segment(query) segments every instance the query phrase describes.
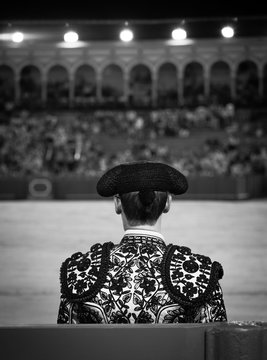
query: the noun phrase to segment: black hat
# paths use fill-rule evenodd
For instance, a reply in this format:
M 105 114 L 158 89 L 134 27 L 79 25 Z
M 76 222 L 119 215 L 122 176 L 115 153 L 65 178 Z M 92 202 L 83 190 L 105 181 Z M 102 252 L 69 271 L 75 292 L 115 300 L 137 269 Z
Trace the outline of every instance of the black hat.
M 97 184 L 97 193 L 103 197 L 109 197 L 118 194 L 147 190 L 166 191 L 176 195 L 184 194 L 188 188 L 188 183 L 186 177 L 176 169 L 166 164 L 158 162 L 143 161 L 134 162 L 121 164 L 112 168 L 102 175 Z

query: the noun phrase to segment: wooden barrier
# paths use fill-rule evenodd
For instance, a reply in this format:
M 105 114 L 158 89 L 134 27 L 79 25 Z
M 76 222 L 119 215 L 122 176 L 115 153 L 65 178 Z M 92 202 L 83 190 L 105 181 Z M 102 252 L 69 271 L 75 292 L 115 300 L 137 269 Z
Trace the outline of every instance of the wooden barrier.
M 40 177 L 22 178 L 8 177 L 0 178 L 0 199 L 4 200 L 29 199 L 38 199 L 80 200 L 93 199 L 102 199 L 96 192 L 97 177 L 91 177 L 68 175 L 69 176 L 46 177 L 38 176 Z M 185 194 L 179 196 L 179 199 L 220 200 L 242 200 L 254 198 L 266 197 L 267 193 L 266 176 L 253 176 L 240 177 L 222 176 L 208 177 L 196 176 L 188 178 L 189 188 Z
M 9 326 L 0 327 L 0 355 L 2 360 L 67 360 L 80 359 L 105 360 L 109 359 L 114 360 L 213 360 L 267 360 L 267 323 L 246 324 L 211 323 L 209 324 L 167 324 L 153 325 L 141 324 L 129 325 L 125 324 L 103 325 L 89 325 L 83 324 L 75 325 Z
M 234 324 L 229 324 L 220 328 L 214 327 L 206 330 L 206 360 L 267 360 L 267 323 L 255 323 L 255 324 L 247 322 L 248 323 Z
M 26 177 L 13 177 L 5 176 L 0 178 L 0 199 L 3 200 L 22 200 L 27 198 L 28 194 L 28 181 Z

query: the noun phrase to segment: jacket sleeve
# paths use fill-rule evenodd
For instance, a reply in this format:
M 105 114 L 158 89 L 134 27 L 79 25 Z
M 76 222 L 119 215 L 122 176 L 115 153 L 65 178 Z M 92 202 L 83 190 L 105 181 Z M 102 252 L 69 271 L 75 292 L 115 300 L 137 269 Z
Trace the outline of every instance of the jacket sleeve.
M 90 250 L 86 253 L 77 252 L 73 254 L 62 263 L 60 270 L 61 295 L 58 313 L 57 322 L 59 324 L 68 324 L 77 322 L 77 313 L 79 306 L 77 306 L 77 302 L 86 301 L 90 300 L 99 290 L 105 281 L 109 263 L 109 254 L 110 250 L 113 246 L 113 243 L 109 242 L 102 244 L 98 243 L 93 245 Z
M 59 307 L 57 320 L 57 324 L 70 324 L 70 304 L 64 296 L 61 296 L 60 301 Z
M 195 323 L 199 323 L 220 322 L 227 321 L 227 316 L 223 298 L 223 294 L 222 289 L 218 281 L 217 284 L 209 300 L 204 304 L 198 308 L 195 317 L 194 321 Z

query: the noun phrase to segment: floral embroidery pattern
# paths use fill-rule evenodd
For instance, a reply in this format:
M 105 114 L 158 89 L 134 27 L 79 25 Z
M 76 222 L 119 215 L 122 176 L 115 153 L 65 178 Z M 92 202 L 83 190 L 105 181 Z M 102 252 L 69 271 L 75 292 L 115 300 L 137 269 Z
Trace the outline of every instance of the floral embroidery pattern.
M 81 303 L 77 303 L 73 308 L 73 313 L 76 314 L 76 322 L 79 323 L 103 323 L 103 319 L 100 313 L 95 309 L 91 307 L 86 304 Z
M 212 267 L 212 262 L 209 257 L 206 257 L 202 255 L 192 254 L 190 249 L 186 247 L 176 246 L 169 246 L 169 256 L 167 260 L 166 258 L 168 270 L 166 272 L 167 282 L 170 286 L 174 295 L 178 298 L 180 297 L 185 301 L 189 302 L 193 300 L 198 300 L 207 290 L 211 280 L 211 275 L 213 274 Z
M 182 307 L 173 306 L 169 306 L 164 312 L 165 312 L 165 314 L 163 318 L 163 323 L 184 323 L 186 322 L 185 311 Z
M 78 252 L 73 255 L 63 263 L 61 271 L 62 293 L 58 316 L 58 323 L 165 323 L 226 321 L 226 313 L 223 301 L 222 292 L 218 282 L 211 288 L 212 261 L 205 256 L 192 254 L 190 249 L 186 247 L 173 247 L 168 255 L 168 249 L 162 239 L 146 236 L 132 236 L 126 235 L 119 245 L 108 243 L 95 245 L 85 254 Z M 190 306 L 183 306 L 182 301 L 175 301 L 181 296 L 189 302 L 202 296 L 208 287 L 213 291 L 207 301 Z

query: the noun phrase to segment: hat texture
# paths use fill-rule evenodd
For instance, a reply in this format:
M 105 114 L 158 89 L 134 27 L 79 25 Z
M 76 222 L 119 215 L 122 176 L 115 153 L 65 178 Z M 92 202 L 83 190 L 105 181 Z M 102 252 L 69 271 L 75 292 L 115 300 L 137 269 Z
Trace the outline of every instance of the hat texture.
M 175 195 L 179 195 L 185 193 L 188 188 L 188 183 L 186 177 L 176 169 L 166 164 L 158 162 L 142 161 L 137 162 L 126 163 L 115 166 L 102 175 L 97 184 L 97 191 L 100 196 L 105 197 L 109 197 L 118 194 L 147 190 L 162 191 L 167 191 Z

